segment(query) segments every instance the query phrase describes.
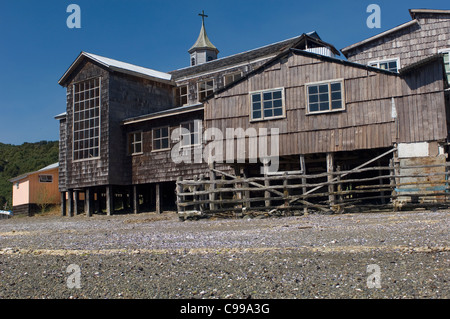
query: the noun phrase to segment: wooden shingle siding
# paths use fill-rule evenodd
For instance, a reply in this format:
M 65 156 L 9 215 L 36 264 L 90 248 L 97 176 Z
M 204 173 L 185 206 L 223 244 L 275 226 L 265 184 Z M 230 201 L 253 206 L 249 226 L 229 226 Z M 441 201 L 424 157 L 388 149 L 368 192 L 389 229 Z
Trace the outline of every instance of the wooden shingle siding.
M 450 47 L 450 14 L 433 14 L 417 13 L 416 16 L 418 23 L 414 24 L 383 37 L 364 44 L 345 52 L 348 60 L 363 64 L 367 64 L 372 61 L 393 58 L 400 58 L 400 67 L 406 66 L 427 57 L 437 53 L 441 49 Z
M 107 185 L 109 181 L 109 169 L 108 165 L 109 151 L 109 108 L 108 104 L 109 88 L 109 72 L 102 67 L 92 62 L 84 60 L 77 68 L 70 79 L 67 85 L 67 126 L 66 173 L 67 182 L 65 186 L 69 189 L 99 185 Z M 100 159 L 90 160 L 73 161 L 73 124 L 73 84 L 82 81 L 100 76 L 101 80 L 100 99 L 101 97 L 100 114 L 101 119 L 100 128 Z
M 226 128 L 268 128 L 278 128 L 280 135 L 280 155 L 308 154 L 391 147 L 396 142 L 409 142 L 441 140 L 446 138 L 446 122 L 438 120 L 446 117 L 444 103 L 442 66 L 438 60 L 422 66 L 418 72 L 411 72 L 404 76 L 392 73 L 372 71 L 366 68 L 328 61 L 293 53 L 288 60 L 269 66 L 265 69 L 253 74 L 230 89 L 207 101 L 205 107 L 205 124 L 207 128 L 216 127 L 225 132 Z M 314 114 L 307 114 L 306 90 L 305 85 L 311 82 L 342 79 L 345 92 L 345 111 Z M 285 88 L 285 100 L 286 118 L 256 122 L 250 122 L 250 100 L 248 92 L 276 88 Z M 392 104 L 393 98 L 396 109 L 399 131 L 397 140 L 396 119 L 392 117 Z
M 179 176 L 192 178 L 192 176 L 202 174 L 206 172 L 208 167 L 206 163 L 193 163 L 189 164 L 183 163 L 177 164 L 172 160 L 171 153 L 171 149 L 166 150 L 157 150 L 153 151 L 153 140 L 152 129 L 160 127 L 169 126 L 169 140 L 173 130 L 180 127 L 181 123 L 193 120 L 202 120 L 203 116 L 201 111 L 200 111 L 185 114 L 151 121 L 147 121 L 125 126 L 127 134 L 137 131 L 142 131 L 143 149 L 141 155 L 127 155 L 128 160 L 131 161 L 131 166 L 132 178 L 131 183 L 136 184 L 140 184 L 175 181 Z M 193 152 L 202 152 L 202 149 L 194 148 Z M 170 142 L 170 148 L 172 148 L 176 143 Z
M 59 123 L 60 130 L 59 147 L 59 171 L 58 175 L 59 185 L 59 190 L 62 192 L 67 190 L 67 150 L 67 123 L 66 119 L 61 119 Z

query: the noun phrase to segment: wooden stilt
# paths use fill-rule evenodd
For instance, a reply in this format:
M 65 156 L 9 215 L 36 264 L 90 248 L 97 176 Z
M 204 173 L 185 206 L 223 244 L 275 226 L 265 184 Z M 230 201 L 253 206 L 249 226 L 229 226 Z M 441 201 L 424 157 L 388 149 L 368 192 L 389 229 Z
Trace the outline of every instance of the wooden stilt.
M 161 214 L 162 210 L 161 209 L 161 196 L 160 187 L 160 183 L 158 183 L 154 186 L 156 186 L 155 190 L 156 204 L 156 212 L 157 214 Z
M 75 216 L 78 215 L 79 209 L 79 192 L 80 191 L 76 190 L 74 192 L 74 214 Z
M 139 195 L 137 189 L 137 185 L 133 185 L 132 188 L 132 199 L 133 213 L 136 214 L 138 213 L 139 209 Z
M 91 188 L 86 188 L 85 194 L 85 198 L 86 208 L 85 207 L 87 217 L 91 217 L 92 216 L 94 207 L 93 206 L 93 189 Z
M 326 156 L 327 173 L 334 173 L 334 154 L 332 153 L 327 153 Z M 329 183 L 328 190 L 329 196 L 328 194 L 330 208 L 332 209 L 335 204 L 335 195 L 331 194 L 334 193 L 334 185 Z M 327 176 L 328 182 L 332 182 L 334 179 L 334 175 L 331 174 Z
M 114 212 L 114 197 L 113 188 L 111 185 L 107 185 L 109 186 L 106 186 L 106 205 L 107 215 L 109 216 L 113 214 Z
M 74 205 L 73 196 L 73 192 L 74 191 L 70 190 L 68 192 L 68 213 L 69 217 L 73 217 L 74 215 Z
M 62 192 L 60 193 L 61 197 L 61 216 L 66 216 L 66 209 L 67 205 L 66 198 L 66 192 Z

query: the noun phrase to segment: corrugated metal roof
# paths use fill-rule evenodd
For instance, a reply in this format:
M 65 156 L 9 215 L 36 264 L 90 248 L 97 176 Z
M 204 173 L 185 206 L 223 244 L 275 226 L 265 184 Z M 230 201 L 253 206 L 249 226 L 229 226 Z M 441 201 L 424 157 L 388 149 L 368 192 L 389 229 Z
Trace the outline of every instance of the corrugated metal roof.
M 84 58 L 88 58 L 96 62 L 101 64 L 111 70 L 132 75 L 162 82 L 167 82 L 171 83 L 172 75 L 167 73 L 158 71 L 151 69 L 134 65 L 129 63 L 123 62 L 109 58 L 90 53 L 85 52 L 81 52 L 80 54 L 65 73 L 58 82 L 61 85 L 63 85 L 71 73 L 81 62 Z
M 58 163 L 54 163 L 47 166 L 37 171 L 31 172 L 26 173 L 18 176 L 8 180 L 13 183 L 18 181 L 24 178 L 25 178 L 30 175 L 38 172 L 42 172 L 56 168 L 60 167 L 59 166 L 59 161 Z

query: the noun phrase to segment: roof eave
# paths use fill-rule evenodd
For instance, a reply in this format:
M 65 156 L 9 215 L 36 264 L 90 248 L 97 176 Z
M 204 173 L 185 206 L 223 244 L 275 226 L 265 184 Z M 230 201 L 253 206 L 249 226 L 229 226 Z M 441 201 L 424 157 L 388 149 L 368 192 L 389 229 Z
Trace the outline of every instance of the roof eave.
M 410 26 L 418 23 L 418 22 L 417 18 L 413 20 L 408 22 L 388 30 L 376 35 L 359 42 L 346 47 L 340 50 L 347 58 L 347 55 L 348 51 L 352 50 L 360 46 L 371 42 L 383 37 L 392 33 Z
M 196 104 L 170 109 L 141 116 L 124 120 L 121 124 L 124 125 L 129 125 L 137 123 L 144 122 L 157 119 L 183 114 L 204 110 L 204 106 L 203 103 L 198 103 Z

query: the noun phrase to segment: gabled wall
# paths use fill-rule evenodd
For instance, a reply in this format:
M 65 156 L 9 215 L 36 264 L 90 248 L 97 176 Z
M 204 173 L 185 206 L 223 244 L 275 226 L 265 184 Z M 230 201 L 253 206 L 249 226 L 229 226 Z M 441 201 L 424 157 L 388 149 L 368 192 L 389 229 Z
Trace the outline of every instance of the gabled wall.
M 340 62 L 336 60 L 322 58 L 305 54 L 291 53 L 287 59 L 282 59 L 243 80 L 231 88 L 208 100 L 205 105 L 205 122 L 206 128 L 216 127 L 225 132 L 226 128 L 269 128 L 278 128 L 280 133 L 280 155 L 310 154 L 391 147 L 396 142 L 428 141 L 445 139 L 447 135 L 446 122 L 439 119 L 445 119 L 442 63 L 437 61 L 422 67 L 419 73 L 412 72 L 403 79 L 400 75 Z M 306 115 L 306 94 L 305 83 L 343 79 L 345 91 L 345 111 Z M 285 88 L 285 118 L 255 122 L 250 122 L 250 97 L 249 92 L 275 88 Z M 393 101 L 396 109 L 397 116 L 393 115 Z
M 380 60 L 400 57 L 400 68 L 437 53 L 441 49 L 450 48 L 450 14 L 431 14 L 417 13 L 416 16 L 418 23 L 397 31 L 375 40 L 352 49 L 345 53 L 347 57 L 350 61 L 366 64 L 374 60 Z

